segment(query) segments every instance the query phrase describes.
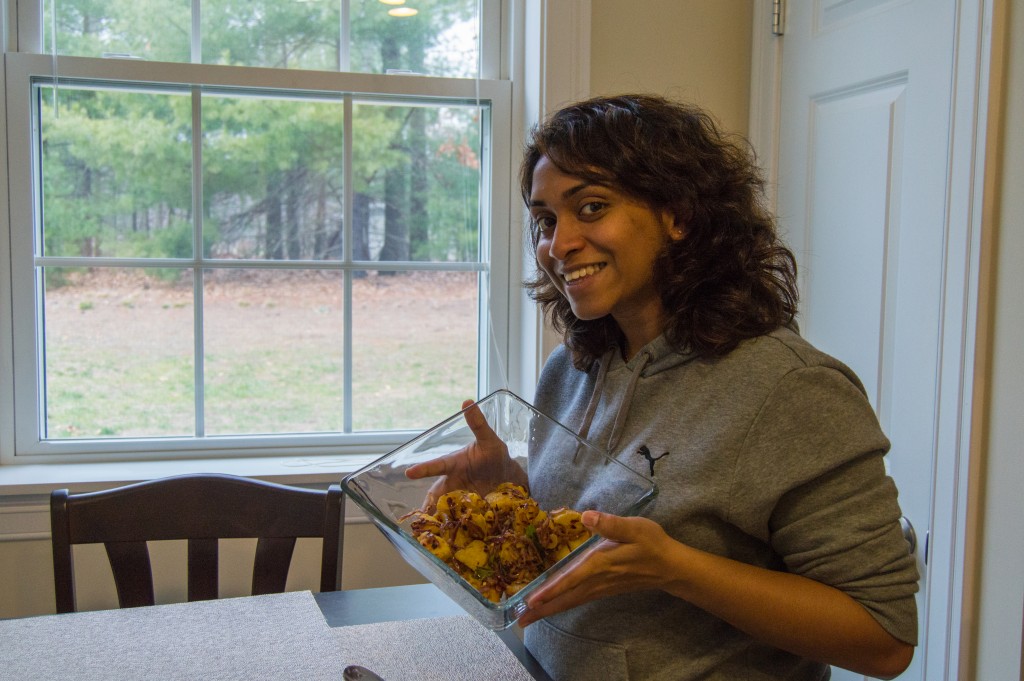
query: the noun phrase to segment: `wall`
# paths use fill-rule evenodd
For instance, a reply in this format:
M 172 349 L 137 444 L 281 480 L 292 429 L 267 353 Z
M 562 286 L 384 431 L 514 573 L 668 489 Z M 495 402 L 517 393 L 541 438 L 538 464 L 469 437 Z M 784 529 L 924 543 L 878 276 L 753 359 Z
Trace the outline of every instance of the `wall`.
M 630 92 L 644 92 L 692 102 L 711 111 L 726 130 L 746 134 L 750 99 L 751 35 L 754 0 L 645 0 L 641 2 L 617 0 L 593 0 L 591 32 L 591 92 L 597 96 Z
M 750 63 L 750 35 L 753 0 L 645 0 L 638 2 L 619 0 L 591 0 L 591 91 L 602 95 L 629 90 L 650 92 L 695 102 L 711 111 L 727 130 L 746 134 L 749 105 Z M 7 523 L 0 521 L 0 618 L 53 613 L 52 566 L 44 497 L 34 498 L 29 505 L 0 497 L 0 514 L 32 516 Z M 362 588 L 423 581 L 351 506 L 345 541 L 344 588 Z M 86 551 L 78 581 L 83 608 L 92 609 L 117 606 L 112 583 L 102 552 Z M 222 573 L 222 594 L 229 595 L 245 593 L 245 567 L 252 562 L 247 544 L 241 543 L 223 550 L 228 566 Z M 288 588 L 315 589 L 318 582 L 318 548 L 311 544 L 299 545 Z M 159 599 L 169 602 L 184 599 L 184 583 L 168 576 L 158 584 Z M 173 564 L 184 565 L 184 550 L 179 544 L 159 548 L 156 554 Z M 13 524 L 27 527 L 27 533 L 5 533 L 3 527 Z
M 1003 62 L 993 64 L 993 76 L 1000 76 L 993 104 L 1000 104 L 994 139 L 990 140 L 986 184 L 991 183 L 992 196 L 985 209 L 990 212 L 983 254 L 983 286 L 989 287 L 987 299 L 983 298 L 979 348 L 982 362 L 982 401 L 975 428 L 978 432 L 972 453 L 975 524 L 978 528 L 973 584 L 968 585 L 977 600 L 965 615 L 967 636 L 974 649 L 961 677 L 967 679 L 1024 679 L 1024 576 L 1024 534 L 1021 530 L 1021 492 L 1024 488 L 1024 460 L 1021 455 L 1024 430 L 1021 406 L 1024 402 L 1024 306 L 1021 301 L 1021 275 L 1024 270 L 1024 130 L 1019 122 L 1024 120 L 1024 6 L 1014 0 L 995 4 L 1009 15 L 996 15 L 995 40 L 1004 40 L 1007 51 Z

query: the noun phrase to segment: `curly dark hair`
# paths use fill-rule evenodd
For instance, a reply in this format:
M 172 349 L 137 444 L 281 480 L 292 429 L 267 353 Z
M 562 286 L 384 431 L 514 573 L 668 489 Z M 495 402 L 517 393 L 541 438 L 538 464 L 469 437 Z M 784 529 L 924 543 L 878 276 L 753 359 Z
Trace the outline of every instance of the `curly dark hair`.
M 706 111 L 649 94 L 594 98 L 562 108 L 532 131 L 520 170 L 521 192 L 529 205 L 534 170 L 541 157 L 547 157 L 561 172 L 616 189 L 656 211 L 668 210 L 683 218 L 685 238 L 669 241 L 655 264 L 655 282 L 668 317 L 665 336 L 678 351 L 693 351 L 703 357 L 721 356 L 735 348 L 740 341 L 767 333 L 791 322 L 797 313 L 796 258 L 777 236 L 774 218 L 764 205 L 764 181 L 747 140 L 724 134 Z M 572 352 L 576 366 L 586 369 L 610 347 L 623 342 L 622 331 L 610 315 L 594 320 L 581 320 L 539 266 L 535 277 L 523 283 Z M 530 228 L 532 252 L 536 259 L 539 232 L 535 223 Z

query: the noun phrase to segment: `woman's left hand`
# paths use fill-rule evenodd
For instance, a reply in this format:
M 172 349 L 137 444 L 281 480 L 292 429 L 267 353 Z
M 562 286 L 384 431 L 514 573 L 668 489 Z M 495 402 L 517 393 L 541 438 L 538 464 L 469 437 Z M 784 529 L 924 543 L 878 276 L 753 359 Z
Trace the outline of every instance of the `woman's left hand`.
M 655 521 L 639 517 L 621 517 L 589 510 L 582 513 L 582 522 L 593 532 L 603 539 L 581 555 L 560 574 L 549 580 L 526 599 L 528 608 L 517 622 L 524 627 L 540 619 L 599 598 L 633 591 L 661 588 L 666 576 L 665 568 L 662 562 L 668 543 L 675 543 Z

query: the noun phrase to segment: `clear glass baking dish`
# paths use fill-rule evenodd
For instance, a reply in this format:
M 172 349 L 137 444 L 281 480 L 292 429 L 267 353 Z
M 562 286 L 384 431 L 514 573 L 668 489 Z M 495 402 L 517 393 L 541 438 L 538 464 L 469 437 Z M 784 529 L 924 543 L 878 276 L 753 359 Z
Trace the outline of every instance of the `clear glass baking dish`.
M 406 514 L 422 508 L 435 477 L 410 480 L 404 472 L 414 464 L 450 454 L 474 441 L 462 410 L 403 445 L 343 479 L 342 488 L 366 514 L 404 558 L 413 567 L 489 629 L 500 630 L 512 625 L 525 609 L 524 599 L 543 582 L 560 572 L 577 555 L 599 540 L 595 535 L 513 595 L 495 604 L 481 593 L 444 562 L 425 549 L 412 534 Z M 592 509 L 623 516 L 636 515 L 658 494 L 655 482 L 618 461 L 506 389 L 497 391 L 477 402 L 489 425 L 506 445 L 510 456 L 527 474 L 530 494 L 546 512 L 563 506 L 580 511 Z M 542 458 L 545 470 L 558 472 L 556 477 L 543 479 L 529 473 Z M 473 490 L 483 495 L 491 490 Z

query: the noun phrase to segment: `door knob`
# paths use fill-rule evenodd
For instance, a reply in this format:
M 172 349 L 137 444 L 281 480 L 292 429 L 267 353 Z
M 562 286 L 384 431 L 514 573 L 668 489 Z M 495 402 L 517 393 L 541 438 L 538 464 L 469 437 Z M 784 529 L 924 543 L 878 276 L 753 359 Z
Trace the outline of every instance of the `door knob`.
M 902 516 L 899 521 L 904 537 L 908 543 L 909 547 L 909 553 L 914 556 L 917 546 L 917 536 L 913 526 L 909 519 L 905 516 Z

